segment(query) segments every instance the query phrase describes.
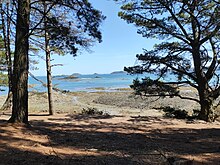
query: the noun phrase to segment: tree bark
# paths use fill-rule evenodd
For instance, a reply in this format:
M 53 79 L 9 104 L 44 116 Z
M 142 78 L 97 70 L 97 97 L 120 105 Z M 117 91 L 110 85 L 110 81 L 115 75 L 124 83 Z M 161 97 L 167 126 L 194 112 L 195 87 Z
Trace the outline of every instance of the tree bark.
M 4 42 L 5 52 L 6 60 L 7 64 L 8 80 L 8 95 L 6 100 L 1 108 L 1 111 L 8 110 L 10 110 L 12 106 L 11 101 L 12 103 L 12 62 L 11 57 L 10 40 L 10 21 L 9 14 L 10 16 L 9 7 L 10 4 L 9 0 L 8 0 L 6 6 L 7 17 L 6 22 L 7 20 L 7 25 L 6 27 L 4 13 L 2 5 L 2 0 L 0 6 L 1 10 L 2 26 Z
M 28 124 L 28 74 L 29 64 L 28 55 L 29 45 L 28 41 L 29 35 L 29 29 L 30 7 L 30 0 L 18 0 L 17 18 L 16 25 L 16 29 L 15 50 L 14 59 L 13 74 L 12 87 L 13 97 L 12 114 L 10 120 L 9 118 L 9 122 L 14 123 L 23 123 Z
M 194 42 L 193 44 L 192 42 L 193 57 L 194 67 L 196 75 L 198 87 L 197 90 L 198 90 L 200 106 L 201 106 L 199 115 L 199 119 L 204 120 L 208 122 L 210 122 L 214 120 L 213 112 L 212 108 L 213 102 L 214 99 L 208 95 L 211 93 L 209 92 L 208 87 L 209 86 L 207 81 L 206 76 L 203 71 L 202 66 L 200 54 L 200 50 L 198 42 Z
M 11 92 L 12 94 L 12 77 L 13 73 L 12 68 L 12 59 L 10 44 L 11 40 L 10 36 L 11 30 L 10 32 L 11 25 L 11 21 L 9 17 L 10 13 L 9 11 L 10 9 L 9 10 L 10 1 L 8 0 L 7 3 L 7 16 L 8 14 L 7 21 L 7 49 L 8 53 L 6 54 L 8 54 L 7 61 L 8 67 L 8 71 L 9 87 L 9 91 L 8 95 L 10 95 Z
M 46 39 L 48 34 L 45 34 L 45 38 L 46 52 L 46 61 L 47 77 L 47 81 L 48 97 L 49 111 L 49 115 L 53 115 L 54 111 L 53 113 L 53 104 L 52 93 L 53 95 L 52 88 L 52 79 L 51 70 L 51 66 L 50 59 L 51 61 L 50 54 L 50 49 L 48 44 L 48 40 Z
M 7 26 L 6 26 L 4 13 L 2 5 L 2 1 L 0 5 L 1 11 L 2 26 L 3 34 L 3 38 L 4 42 L 5 54 L 7 64 L 8 78 L 9 94 L 12 90 L 12 83 L 11 79 L 12 75 L 12 63 L 11 58 L 10 41 L 10 26 L 9 9 L 9 3 L 7 0 L 7 10 L 6 8 L 7 16 Z
M 47 85 L 48 97 L 49 111 L 49 115 L 53 115 L 54 114 L 53 109 L 53 102 L 52 93 L 53 95 L 52 86 L 52 80 L 51 69 L 51 65 L 50 60 L 51 62 L 50 54 L 49 37 L 47 30 L 47 17 L 46 19 L 47 5 L 45 1 L 44 3 L 44 20 L 45 36 L 45 46 L 46 52 L 45 50 L 46 54 L 46 62 L 47 78 Z
M 214 120 L 214 113 L 212 107 L 212 103 L 211 103 L 207 100 L 203 100 L 203 102 L 202 100 L 200 104 L 201 106 L 201 110 L 199 114 L 199 119 L 204 120 L 208 122 L 213 122 Z
M 198 117 L 200 118 L 198 119 L 204 120 L 208 122 L 210 122 L 214 121 L 214 113 L 213 104 L 214 98 L 213 98 L 207 95 L 209 95 L 208 89 L 204 90 L 200 90 L 199 93 L 200 101 L 200 105 L 201 107 L 200 112 Z

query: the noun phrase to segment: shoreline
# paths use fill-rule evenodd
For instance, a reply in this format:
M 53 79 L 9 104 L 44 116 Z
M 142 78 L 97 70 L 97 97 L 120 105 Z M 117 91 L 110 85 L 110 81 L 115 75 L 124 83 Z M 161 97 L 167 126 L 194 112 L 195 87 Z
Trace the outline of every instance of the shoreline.
M 80 113 L 83 109 L 88 108 L 95 108 L 103 112 L 107 112 L 111 115 L 122 115 L 126 114 L 141 115 L 162 116 L 164 113 L 158 110 L 162 107 L 172 107 L 176 109 L 180 109 L 188 111 L 190 115 L 194 109 L 198 109 L 198 105 L 194 102 L 189 100 L 182 100 L 176 97 L 172 98 L 167 97 L 165 98 L 152 97 L 142 98 L 138 96 L 133 95 L 133 91 L 128 88 L 114 89 L 114 91 L 107 91 L 102 88 L 92 92 L 79 91 L 81 92 L 66 92 L 68 93 L 53 92 L 53 97 L 54 109 L 55 113 Z M 37 92 L 33 91 L 29 93 L 29 113 L 44 113 L 48 111 L 48 107 L 47 92 Z M 180 91 L 184 92 L 182 93 L 192 96 L 196 96 L 195 92 L 187 88 Z M 2 105 L 7 97 L 5 96 L 0 96 L 0 104 Z
M 117 92 L 121 91 L 119 92 L 128 91 L 132 91 L 132 89 L 128 87 L 124 86 L 118 87 L 103 87 L 99 86 L 101 87 L 91 87 L 79 89 L 71 90 L 67 90 L 59 88 L 56 88 L 61 91 L 66 91 L 66 93 L 83 92 L 89 93 L 100 92 Z M 46 93 L 47 91 L 46 86 L 45 88 L 44 86 L 45 90 L 37 90 L 33 88 L 38 85 L 36 84 L 31 84 L 29 85 L 31 89 L 31 90 L 27 91 L 30 93 Z M 7 88 L 5 89 L 4 90 L 0 92 L 0 97 L 5 96 L 7 96 L 8 92 Z M 54 92 L 56 92 L 55 90 Z
M 94 108 L 105 113 L 112 115 L 120 115 L 127 116 L 131 115 L 140 116 L 163 116 L 166 112 L 163 110 L 170 109 L 185 111 L 191 117 L 195 111 L 200 109 L 200 105 L 192 100 L 184 100 L 177 97 L 172 98 L 168 97 L 163 98 L 155 97 L 142 97 L 134 95 L 132 89 L 128 88 L 115 89 L 114 91 L 106 91 L 102 88 L 92 92 L 79 91 L 81 92 L 69 92 L 65 93 L 57 92 L 53 91 L 53 96 L 54 112 L 58 114 L 62 113 L 79 114 L 85 109 L 90 109 Z M 46 92 L 37 92 L 33 91 L 29 93 L 29 113 L 48 113 L 48 101 Z M 196 93 L 192 88 L 186 87 L 182 87 L 180 92 L 187 96 L 194 97 L 194 98 L 198 97 Z M 6 98 L 6 96 L 0 96 L 0 105 L 4 105 L 3 104 Z M 218 108 L 216 113 L 220 114 L 220 109 Z

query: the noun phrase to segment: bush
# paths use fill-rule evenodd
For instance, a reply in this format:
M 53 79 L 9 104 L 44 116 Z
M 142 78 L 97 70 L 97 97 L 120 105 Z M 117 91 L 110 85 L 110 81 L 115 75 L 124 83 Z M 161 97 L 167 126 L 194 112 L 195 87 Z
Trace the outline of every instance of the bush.
M 174 118 L 180 119 L 184 119 L 189 118 L 188 112 L 185 110 L 176 109 L 168 106 L 169 107 L 164 107 L 162 108 L 165 113 L 165 115 L 163 116 Z
M 82 113 L 82 114 L 91 115 L 107 115 L 109 114 L 102 112 L 104 111 L 100 111 L 96 108 L 91 108 L 90 107 L 86 108 L 87 109 L 83 108 Z

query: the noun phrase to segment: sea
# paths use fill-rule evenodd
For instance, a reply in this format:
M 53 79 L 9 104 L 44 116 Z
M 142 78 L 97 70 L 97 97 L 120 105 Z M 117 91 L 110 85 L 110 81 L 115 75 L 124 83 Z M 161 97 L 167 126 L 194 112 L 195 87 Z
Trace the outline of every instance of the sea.
M 81 74 L 65 75 L 53 76 L 52 82 L 54 87 L 58 88 L 59 89 L 68 91 L 72 92 L 76 92 L 81 91 L 86 92 L 105 91 L 109 92 L 114 91 L 121 88 L 129 88 L 132 83 L 134 79 L 139 78 L 144 75 L 132 75 L 125 73 L 118 73 L 104 74 L 100 74 L 94 73 L 96 74 Z M 33 77 L 29 77 L 29 91 L 44 92 L 46 92 L 46 87 L 42 85 L 42 83 L 36 80 Z M 6 95 L 8 91 L 8 87 L 0 87 L 1 88 L 0 95 Z M 47 76 L 37 76 L 35 77 L 45 83 L 47 82 L 46 77 Z
M 142 75 L 138 74 L 132 75 L 128 74 L 125 72 L 114 72 L 110 74 L 81 74 L 75 73 L 71 75 L 63 75 L 53 76 L 52 83 L 53 83 L 53 87 L 55 87 L 59 89 L 68 91 L 73 92 L 80 92 L 78 91 L 86 92 L 90 92 L 103 91 L 110 92 L 115 91 L 121 88 L 129 88 L 131 84 L 132 84 L 134 79 L 146 77 L 151 77 L 153 80 L 155 77 L 155 75 L 149 74 Z M 36 80 L 32 77 L 29 77 L 29 91 L 43 92 L 47 91 L 46 87 L 40 82 Z M 7 87 L 0 87 L 1 91 L 0 90 L 0 95 L 5 95 L 9 92 Z M 46 76 L 36 76 L 37 80 L 38 79 L 46 84 L 47 80 L 46 81 Z M 173 79 L 172 76 L 166 77 L 166 81 Z
M 52 80 L 53 86 L 54 87 L 63 90 L 73 92 L 80 92 L 78 91 L 87 92 L 94 92 L 101 91 L 110 92 L 115 91 L 121 88 L 130 88 L 130 86 L 133 82 L 133 80 L 138 78 L 140 79 L 144 77 L 149 77 L 153 79 L 155 78 L 155 75 L 149 74 L 138 74 L 132 75 L 125 72 L 112 72 L 114 73 L 106 74 L 96 74 L 98 73 L 90 74 L 81 74 L 75 73 L 71 75 L 61 75 L 53 76 Z M 29 91 L 42 92 L 46 92 L 47 90 L 45 86 L 40 82 L 36 80 L 32 77 L 30 75 L 29 80 Z M 1 85 L 0 90 L 0 95 L 6 95 L 8 92 L 8 88 L 3 86 L 3 88 Z M 45 85 L 47 81 L 46 76 L 36 76 L 37 79 L 45 83 Z M 174 77 L 170 76 L 166 78 L 166 81 L 170 81 Z

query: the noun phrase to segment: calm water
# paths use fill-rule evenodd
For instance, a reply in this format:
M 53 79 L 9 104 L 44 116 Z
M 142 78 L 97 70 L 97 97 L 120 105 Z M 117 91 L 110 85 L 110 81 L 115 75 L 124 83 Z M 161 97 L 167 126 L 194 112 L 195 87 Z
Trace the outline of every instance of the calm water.
M 116 88 L 128 88 L 132 83 L 133 79 L 137 78 L 139 76 L 137 75 L 129 75 L 125 73 L 121 73 L 119 74 L 102 74 L 82 75 L 77 75 L 77 79 L 62 79 L 67 76 L 57 76 L 53 77 L 53 86 L 60 89 L 64 90 L 73 91 L 86 91 L 90 92 L 98 90 L 95 88 L 105 88 L 105 90 L 110 91 Z M 31 89 L 29 86 L 29 91 L 37 91 L 41 92 L 46 91 L 46 88 L 39 82 L 35 80 L 31 77 L 29 77 L 29 83 L 31 87 L 32 85 Z M 0 95 L 6 95 L 7 93 L 7 87 L 0 87 L 6 91 L 2 91 L 1 90 Z M 46 76 L 37 76 L 37 78 L 46 83 Z
M 110 90 L 114 88 L 125 88 L 130 87 L 128 86 L 132 84 L 133 79 L 137 78 L 137 74 L 136 76 L 132 76 L 127 74 L 93 74 L 91 75 L 77 75 L 78 79 L 62 79 L 66 76 L 62 76 L 54 77 L 53 80 L 53 85 L 58 88 L 63 90 L 74 91 L 94 91 L 96 87 L 97 88 L 105 88 L 106 90 Z M 29 84 L 34 84 L 34 86 L 31 90 L 44 91 L 47 89 L 46 88 L 42 86 L 43 85 L 32 78 L 29 79 Z M 36 77 L 45 82 L 46 82 L 46 78 L 47 77 L 43 76 Z
M 90 92 L 97 91 L 97 88 L 103 88 L 107 91 L 112 91 L 116 88 L 128 88 L 132 83 L 134 79 L 148 76 L 154 79 L 154 75 L 131 75 L 124 73 L 120 73 L 116 74 L 101 74 L 81 75 L 77 75 L 77 79 L 62 79 L 67 76 L 57 76 L 53 77 L 53 86 L 60 89 L 70 91 L 85 91 Z M 31 87 L 32 85 L 31 89 L 29 86 L 29 91 L 35 91 L 42 92 L 46 91 L 46 88 L 39 82 L 35 80 L 31 77 L 29 77 L 29 83 Z M 7 87 L 0 87 L 6 91 L 2 91 L 1 90 L 0 95 L 6 95 L 7 93 Z M 37 78 L 46 83 L 46 76 L 37 76 Z M 166 79 L 168 80 L 167 81 L 172 78 L 170 77 Z

